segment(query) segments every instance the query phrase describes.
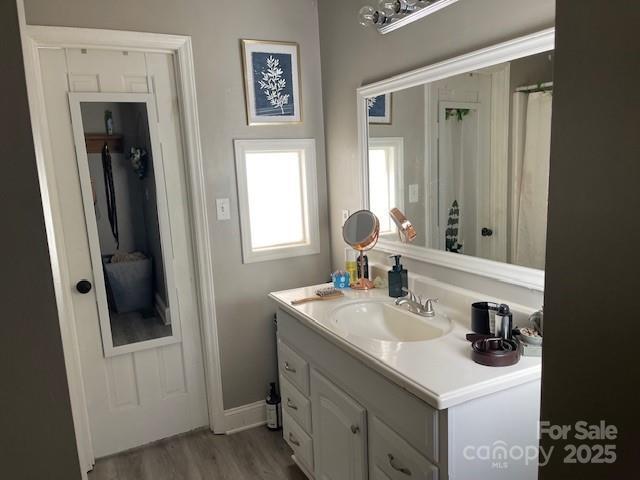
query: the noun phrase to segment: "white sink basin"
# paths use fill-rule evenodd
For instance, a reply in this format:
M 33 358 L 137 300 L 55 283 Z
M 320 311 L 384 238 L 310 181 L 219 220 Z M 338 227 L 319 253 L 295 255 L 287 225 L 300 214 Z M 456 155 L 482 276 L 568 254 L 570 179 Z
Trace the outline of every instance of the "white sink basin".
M 331 323 L 334 328 L 343 334 L 392 342 L 416 342 L 432 340 L 441 337 L 451 331 L 452 327 L 451 321 L 446 317 L 438 314 L 434 317 L 422 317 L 407 311 L 405 306 L 397 306 L 390 302 L 374 301 L 360 301 L 336 308 L 331 315 Z

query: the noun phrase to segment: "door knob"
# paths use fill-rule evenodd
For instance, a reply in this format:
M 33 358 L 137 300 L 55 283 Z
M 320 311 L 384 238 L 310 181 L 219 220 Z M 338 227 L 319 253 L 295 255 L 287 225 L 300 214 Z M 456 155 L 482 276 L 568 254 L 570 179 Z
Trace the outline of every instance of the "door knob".
M 76 289 L 79 293 L 84 294 L 88 293 L 92 289 L 92 285 L 90 281 L 84 279 L 79 281 L 76 285 Z
M 483 227 L 481 231 L 481 235 L 485 237 L 492 236 L 493 234 L 493 230 L 489 228 Z

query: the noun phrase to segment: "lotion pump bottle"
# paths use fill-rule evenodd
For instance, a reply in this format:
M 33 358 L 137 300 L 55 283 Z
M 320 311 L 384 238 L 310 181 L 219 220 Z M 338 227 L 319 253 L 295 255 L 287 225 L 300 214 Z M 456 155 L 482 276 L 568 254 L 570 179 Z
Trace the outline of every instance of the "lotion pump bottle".
M 389 296 L 395 298 L 399 298 L 406 295 L 406 289 L 408 289 L 408 274 L 407 270 L 403 268 L 402 264 L 400 263 L 401 255 L 393 255 L 388 258 L 395 258 L 395 264 L 388 273 L 388 280 Z

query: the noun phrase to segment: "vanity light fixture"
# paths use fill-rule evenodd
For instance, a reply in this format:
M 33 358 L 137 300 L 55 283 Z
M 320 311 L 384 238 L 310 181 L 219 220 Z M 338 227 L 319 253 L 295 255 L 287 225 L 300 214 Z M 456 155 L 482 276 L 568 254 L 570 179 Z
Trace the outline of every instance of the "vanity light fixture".
M 459 0 L 379 0 L 376 8 L 368 5 L 361 8 L 359 12 L 359 24 L 365 27 L 372 25 L 376 27 L 381 34 L 385 34 L 419 19 L 457 2 Z

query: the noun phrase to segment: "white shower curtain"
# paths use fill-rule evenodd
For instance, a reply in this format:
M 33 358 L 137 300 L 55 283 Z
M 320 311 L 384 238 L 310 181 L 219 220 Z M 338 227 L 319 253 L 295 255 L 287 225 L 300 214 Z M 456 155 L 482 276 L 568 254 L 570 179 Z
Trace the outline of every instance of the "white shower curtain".
M 459 205 L 459 219 L 457 241 L 463 246 L 461 252 L 472 256 L 476 253 L 476 249 L 474 233 L 476 229 L 476 219 L 475 210 L 476 196 L 475 181 L 477 173 L 477 135 L 477 114 L 476 110 L 472 110 L 460 120 L 454 114 L 445 120 L 441 131 L 440 146 L 440 199 L 441 231 L 443 242 L 445 236 L 447 220 L 454 201 Z
M 544 270 L 546 237 L 549 171 L 551 128 L 552 92 L 535 92 L 528 94 L 526 105 L 526 119 L 524 123 L 524 148 L 522 153 L 514 152 L 516 156 L 515 162 L 521 165 L 520 183 L 516 187 L 519 194 L 514 207 L 514 215 L 513 219 L 516 223 L 513 254 L 513 263 Z

